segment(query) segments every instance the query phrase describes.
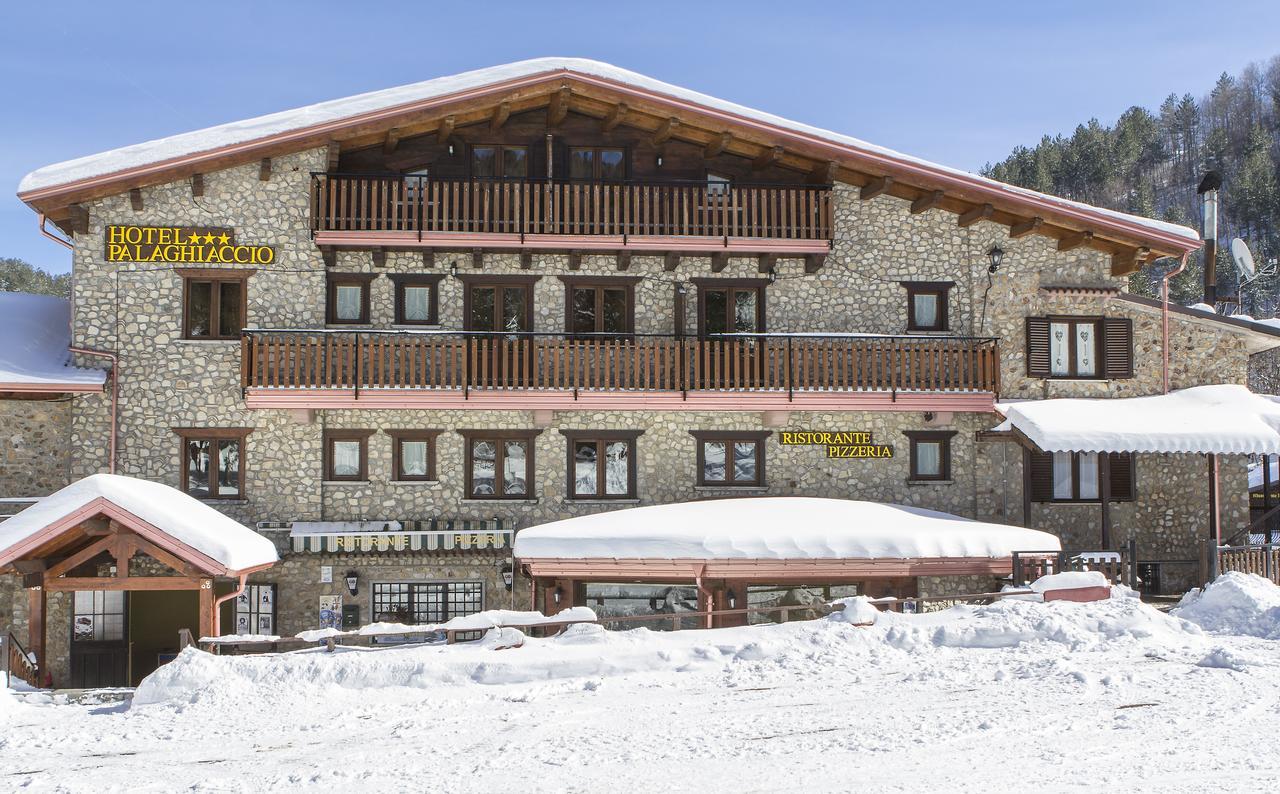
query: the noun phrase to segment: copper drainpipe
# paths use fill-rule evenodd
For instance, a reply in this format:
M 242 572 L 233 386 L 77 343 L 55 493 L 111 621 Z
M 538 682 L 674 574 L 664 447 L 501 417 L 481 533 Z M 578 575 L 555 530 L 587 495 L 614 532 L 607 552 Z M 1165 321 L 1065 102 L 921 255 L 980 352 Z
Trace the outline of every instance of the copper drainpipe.
M 45 237 L 73 251 L 75 246 L 70 242 L 59 237 L 51 233 L 45 228 L 46 218 L 45 213 L 38 213 L 38 225 L 40 233 Z
M 118 356 L 114 353 L 78 347 L 68 347 L 69 352 L 90 356 L 109 359 L 111 363 L 112 396 L 110 441 L 109 450 L 109 473 L 116 474 L 118 411 Z
M 1185 269 L 1188 254 L 1184 253 L 1181 257 L 1178 267 L 1166 273 L 1162 278 L 1162 375 L 1163 393 L 1168 394 L 1170 385 L 1169 378 L 1169 283 L 1171 278 L 1181 273 Z
M 239 584 L 238 589 L 231 593 L 215 600 L 213 608 L 213 622 L 214 636 L 222 636 L 220 622 L 220 608 L 222 604 L 243 594 L 247 586 L 247 574 L 243 573 L 239 575 Z

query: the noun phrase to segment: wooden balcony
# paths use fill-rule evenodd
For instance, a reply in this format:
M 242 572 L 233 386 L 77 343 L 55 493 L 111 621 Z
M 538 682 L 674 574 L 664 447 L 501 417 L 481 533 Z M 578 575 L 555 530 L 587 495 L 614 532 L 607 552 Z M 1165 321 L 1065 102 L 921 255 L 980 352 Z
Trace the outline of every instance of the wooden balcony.
M 989 410 L 1000 385 L 997 342 L 990 338 L 776 335 L 730 335 L 708 338 L 651 335 L 607 336 L 569 336 L 561 334 L 391 331 L 246 330 L 242 337 L 242 382 L 249 407 L 316 408 L 320 407 L 491 408 L 523 409 L 562 408 L 765 410 Z
M 822 254 L 828 250 L 832 234 L 832 192 L 830 186 L 799 185 L 739 185 L 711 188 L 705 183 L 611 183 L 533 180 L 443 180 L 417 176 L 314 173 L 312 177 L 311 220 L 316 244 L 333 246 L 440 247 L 479 247 L 521 249 L 638 250 L 685 253 L 716 252 Z

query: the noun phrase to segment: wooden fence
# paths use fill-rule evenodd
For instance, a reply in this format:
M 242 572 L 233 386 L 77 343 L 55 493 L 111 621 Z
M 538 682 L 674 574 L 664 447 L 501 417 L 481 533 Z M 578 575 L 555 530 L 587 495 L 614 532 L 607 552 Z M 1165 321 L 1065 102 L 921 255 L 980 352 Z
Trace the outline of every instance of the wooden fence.
M 709 185 L 705 182 L 602 183 L 573 181 L 495 180 L 449 180 L 415 176 L 312 173 L 312 231 L 379 231 L 614 236 L 681 236 L 824 240 L 832 239 L 832 188 L 810 185 Z
M 1275 583 L 1280 585 L 1280 544 L 1262 544 L 1258 545 L 1232 546 L 1218 547 L 1216 555 L 1217 565 L 1213 575 L 1231 571 L 1235 571 L 1259 575 Z
M 999 392 L 999 359 L 996 341 L 988 338 L 743 335 L 703 338 L 650 335 L 582 336 L 524 333 L 519 334 L 246 330 L 242 337 L 242 381 L 245 388 L 376 388 L 505 390 L 522 389 L 608 391 L 857 391 L 867 390 Z
M 2 653 L 0 657 L 3 661 L 5 677 L 5 685 L 10 687 L 13 677 L 21 680 L 33 687 L 39 687 L 39 667 L 37 662 L 33 661 L 28 653 L 18 641 L 11 632 L 6 632 L 0 639 L 3 643 Z
M 1017 551 L 1012 554 L 1013 585 L 1026 585 L 1043 576 L 1070 571 L 1097 571 L 1103 573 L 1111 583 L 1124 584 L 1137 589 L 1139 583 L 1137 576 L 1137 545 L 1131 541 L 1124 548 L 1110 549 L 1035 551 Z

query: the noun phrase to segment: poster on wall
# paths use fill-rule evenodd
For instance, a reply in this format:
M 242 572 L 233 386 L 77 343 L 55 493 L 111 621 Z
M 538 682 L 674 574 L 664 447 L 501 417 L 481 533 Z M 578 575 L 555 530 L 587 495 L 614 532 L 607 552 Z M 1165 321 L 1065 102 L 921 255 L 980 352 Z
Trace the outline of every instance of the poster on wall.
M 342 599 L 340 595 L 320 596 L 319 615 L 319 628 L 340 628 L 341 621 Z
M 74 631 L 73 638 L 80 641 L 87 640 L 92 640 L 94 637 L 94 629 L 95 623 L 93 615 L 77 615 L 74 620 Z

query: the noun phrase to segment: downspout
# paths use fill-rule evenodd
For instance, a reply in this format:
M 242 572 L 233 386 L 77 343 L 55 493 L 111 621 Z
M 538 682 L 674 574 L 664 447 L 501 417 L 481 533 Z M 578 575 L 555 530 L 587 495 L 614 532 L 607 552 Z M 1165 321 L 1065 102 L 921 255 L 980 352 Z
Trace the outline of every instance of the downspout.
M 1170 385 L 1169 380 L 1169 285 L 1171 278 L 1183 272 L 1185 268 L 1188 254 L 1184 253 L 1181 257 L 1178 267 L 1166 273 L 1162 278 L 1162 377 L 1163 393 L 1168 394 Z
M 44 213 L 38 213 L 38 227 L 41 234 L 48 239 L 73 251 L 75 246 L 70 242 L 55 235 L 48 231 L 45 226 L 46 222 L 46 217 Z
M 111 399 L 111 423 L 109 453 L 109 473 L 116 474 L 118 419 L 118 354 L 85 348 L 75 347 L 68 347 L 69 352 L 90 356 L 109 359 L 111 363 L 112 394 Z
M 215 600 L 213 608 L 213 620 L 214 636 L 222 636 L 220 622 L 220 608 L 223 603 L 236 598 L 243 594 L 247 586 L 247 574 L 241 573 L 239 576 L 239 585 L 237 590 Z

